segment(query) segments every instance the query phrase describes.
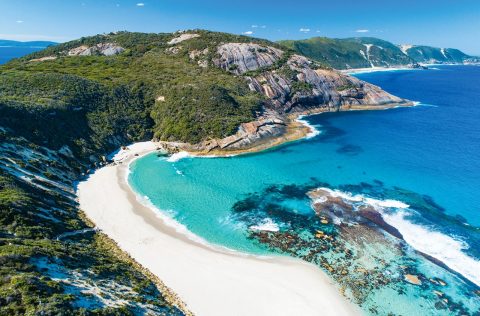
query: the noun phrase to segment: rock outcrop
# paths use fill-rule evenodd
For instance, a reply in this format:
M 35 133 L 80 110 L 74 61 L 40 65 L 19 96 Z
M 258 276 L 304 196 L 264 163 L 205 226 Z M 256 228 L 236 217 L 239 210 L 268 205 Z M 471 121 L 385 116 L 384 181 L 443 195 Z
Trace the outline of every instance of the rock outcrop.
M 200 35 L 199 34 L 185 33 L 184 33 L 179 36 L 174 38 L 167 43 L 170 45 L 175 45 L 184 41 L 194 38 L 200 37 Z
M 243 76 L 251 90 L 263 94 L 265 99 L 262 113 L 256 121 L 242 124 L 236 134 L 230 136 L 223 139 L 214 139 L 195 145 L 175 144 L 177 150 L 200 150 L 204 151 L 219 150 L 237 150 L 251 147 L 270 139 L 284 135 L 292 121 L 292 115 L 323 112 L 365 109 L 382 109 L 402 105 L 412 105 L 409 101 L 394 96 L 373 85 L 334 70 L 320 67 L 317 63 L 303 56 L 295 54 L 288 55 L 283 50 L 273 47 L 250 43 L 227 43 L 219 46 L 217 50 L 218 56 L 212 61 L 216 66 L 237 75 Z M 194 59 L 202 54 L 198 51 L 192 51 L 189 58 Z
M 219 57 L 213 61 L 218 67 L 236 74 L 242 74 L 248 71 L 256 70 L 262 67 L 270 66 L 281 58 L 283 54 L 283 51 L 276 48 L 250 43 L 227 43 L 219 46 L 217 50 Z
M 54 60 L 58 58 L 55 56 L 48 56 L 44 57 L 35 59 L 28 60 L 31 62 L 40 62 Z
M 69 51 L 65 53 L 69 56 L 87 56 L 98 55 L 111 56 L 116 55 L 122 53 L 125 49 L 117 44 L 111 43 L 100 43 L 93 46 L 82 45 L 78 47 L 69 50 Z

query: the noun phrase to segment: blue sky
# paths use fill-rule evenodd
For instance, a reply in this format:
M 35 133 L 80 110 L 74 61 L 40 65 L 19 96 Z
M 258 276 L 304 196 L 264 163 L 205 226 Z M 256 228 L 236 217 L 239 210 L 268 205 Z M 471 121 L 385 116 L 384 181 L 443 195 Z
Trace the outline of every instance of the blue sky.
M 216 0 L 30 0 L 0 0 L 0 39 L 65 41 L 88 35 L 119 30 L 150 32 L 168 32 L 181 29 L 200 28 L 249 35 L 273 40 L 306 38 L 316 36 L 338 37 L 371 36 L 382 38 L 397 43 L 407 43 L 459 48 L 470 54 L 480 55 L 480 0 L 365 0 L 361 1 L 345 0 L 275 0 L 246 0 L 238 1 Z

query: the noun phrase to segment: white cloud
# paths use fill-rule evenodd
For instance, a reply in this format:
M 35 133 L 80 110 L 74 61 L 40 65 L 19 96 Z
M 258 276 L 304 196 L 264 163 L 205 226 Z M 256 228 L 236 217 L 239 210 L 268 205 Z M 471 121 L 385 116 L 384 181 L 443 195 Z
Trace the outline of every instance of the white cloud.
M 321 31 L 320 30 L 316 30 L 316 33 L 321 33 Z
M 144 7 L 146 5 L 143 3 L 137 3 L 136 6 L 140 7 Z
M 266 25 L 262 25 L 261 28 L 265 29 L 266 27 Z
M 299 31 L 305 33 L 311 32 L 310 31 L 310 29 L 308 28 L 300 28 Z
M 251 31 L 247 31 L 242 33 L 245 35 L 251 35 L 254 33 Z
M 367 29 L 359 29 L 354 32 L 361 33 L 367 33 L 370 31 Z
M 258 25 L 251 25 L 251 28 L 258 28 Z
M 20 24 L 25 22 L 22 20 L 18 20 L 17 19 L 16 23 Z

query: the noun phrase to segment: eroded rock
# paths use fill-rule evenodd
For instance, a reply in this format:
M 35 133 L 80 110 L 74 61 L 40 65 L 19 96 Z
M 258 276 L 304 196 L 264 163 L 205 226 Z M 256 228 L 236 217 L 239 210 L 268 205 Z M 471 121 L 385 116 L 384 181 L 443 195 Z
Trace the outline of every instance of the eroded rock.
M 219 46 L 217 50 L 219 57 L 213 61 L 218 67 L 236 74 L 242 74 L 248 71 L 256 70 L 262 67 L 270 66 L 281 58 L 284 53 L 282 50 L 273 47 L 250 43 L 228 43 Z
M 184 41 L 194 38 L 200 37 L 200 35 L 199 34 L 185 33 L 179 36 L 174 38 L 167 43 L 170 45 L 175 45 Z
M 65 53 L 69 56 L 87 56 L 98 55 L 111 56 L 116 55 L 121 53 L 126 49 L 114 43 L 100 43 L 93 46 L 82 45 L 78 47 L 69 50 L 69 51 Z

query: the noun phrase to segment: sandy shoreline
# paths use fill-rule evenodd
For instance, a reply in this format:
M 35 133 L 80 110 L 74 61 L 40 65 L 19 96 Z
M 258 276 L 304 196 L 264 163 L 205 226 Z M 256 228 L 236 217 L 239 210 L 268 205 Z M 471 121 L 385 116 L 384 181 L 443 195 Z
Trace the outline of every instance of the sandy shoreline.
M 119 247 L 161 280 L 179 296 L 195 315 L 358 315 L 361 311 L 343 297 L 327 277 L 319 268 L 295 259 L 279 257 L 271 258 L 258 258 L 253 256 L 231 253 L 211 248 L 191 240 L 171 226 L 155 212 L 138 202 L 135 194 L 126 182 L 129 162 L 141 155 L 154 151 L 157 147 L 155 143 L 147 142 L 132 145 L 130 150 L 122 152 L 115 157 L 121 162 L 100 169 L 78 185 L 77 193 L 81 209 L 101 230 L 117 243 Z

